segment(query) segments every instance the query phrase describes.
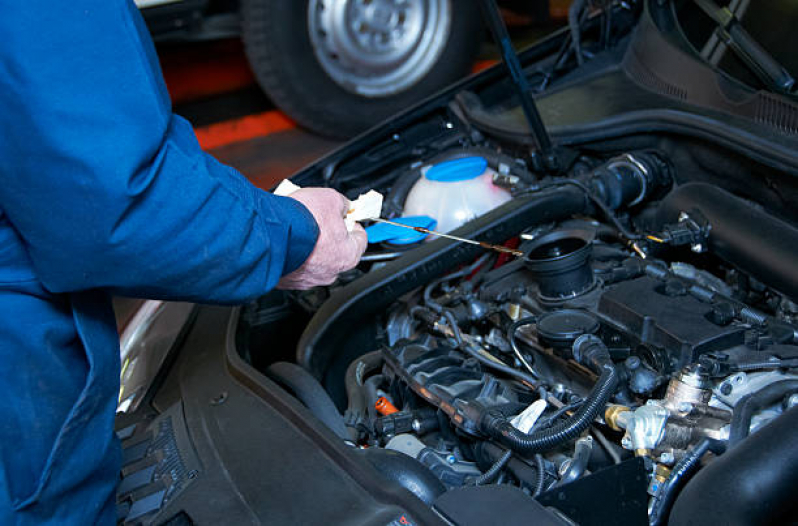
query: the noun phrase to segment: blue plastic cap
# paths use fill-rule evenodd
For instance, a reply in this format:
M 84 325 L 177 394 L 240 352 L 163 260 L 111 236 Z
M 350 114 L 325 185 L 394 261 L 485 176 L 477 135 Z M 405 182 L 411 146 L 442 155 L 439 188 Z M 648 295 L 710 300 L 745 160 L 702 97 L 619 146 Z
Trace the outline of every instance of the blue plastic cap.
M 384 223 L 376 223 L 365 229 L 368 237 L 368 242 L 372 244 L 386 242 L 397 245 L 404 245 L 417 243 L 423 241 L 427 235 L 422 233 Z M 437 221 L 430 217 L 426 216 L 411 216 L 400 218 L 392 219 L 392 221 L 414 227 L 420 227 L 432 230 L 437 225 Z
M 442 162 L 429 168 L 425 175 L 428 180 L 443 182 L 455 182 L 473 179 L 483 174 L 486 169 L 488 164 L 485 158 L 478 156 L 473 156 Z

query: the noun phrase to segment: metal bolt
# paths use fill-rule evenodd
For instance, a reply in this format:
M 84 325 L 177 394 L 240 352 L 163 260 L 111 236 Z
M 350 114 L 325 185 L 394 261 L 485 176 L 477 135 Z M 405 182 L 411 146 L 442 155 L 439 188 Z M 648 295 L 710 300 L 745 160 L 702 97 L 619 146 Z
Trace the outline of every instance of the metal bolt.
M 632 447 L 632 442 L 630 437 L 628 436 L 624 436 L 621 441 L 622 446 L 626 449 L 631 449 Z
M 664 452 L 659 456 L 659 461 L 664 464 L 669 464 L 673 462 L 674 460 L 674 455 L 670 452 Z
M 225 390 L 218 395 L 211 399 L 211 402 L 210 400 L 211 405 L 220 405 L 224 403 L 227 399 L 228 398 L 228 394 Z
M 725 382 L 721 384 L 720 389 L 721 394 L 725 395 L 727 396 L 731 394 L 733 390 L 733 386 L 730 382 Z

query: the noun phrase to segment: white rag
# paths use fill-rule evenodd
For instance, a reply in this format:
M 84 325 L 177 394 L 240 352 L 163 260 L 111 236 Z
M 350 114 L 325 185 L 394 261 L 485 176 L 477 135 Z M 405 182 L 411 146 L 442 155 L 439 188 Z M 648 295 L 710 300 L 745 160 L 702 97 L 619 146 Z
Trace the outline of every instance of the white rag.
M 351 231 L 354 227 L 355 223 L 373 218 L 379 218 L 381 214 L 383 195 L 373 189 L 361 195 L 355 200 L 350 203 L 350 207 L 344 219 L 348 230 Z M 274 195 L 287 196 L 301 188 L 287 179 L 284 179 L 274 191 Z

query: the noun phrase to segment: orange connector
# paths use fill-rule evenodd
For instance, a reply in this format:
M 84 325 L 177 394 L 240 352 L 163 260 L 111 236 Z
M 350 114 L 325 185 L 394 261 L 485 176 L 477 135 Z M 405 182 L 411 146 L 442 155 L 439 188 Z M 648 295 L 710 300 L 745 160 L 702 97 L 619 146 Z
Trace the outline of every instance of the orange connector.
M 384 397 L 379 397 L 375 404 L 376 409 L 382 416 L 386 416 L 398 412 L 398 410 L 388 399 Z

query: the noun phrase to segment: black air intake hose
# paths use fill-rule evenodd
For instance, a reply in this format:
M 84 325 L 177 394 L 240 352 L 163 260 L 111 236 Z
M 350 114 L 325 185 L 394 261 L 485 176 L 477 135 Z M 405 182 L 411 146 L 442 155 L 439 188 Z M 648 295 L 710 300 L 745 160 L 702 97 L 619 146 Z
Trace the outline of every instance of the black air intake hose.
M 798 407 L 794 407 L 769 423 L 699 471 L 678 496 L 670 516 L 669 525 L 712 526 L 716 525 L 737 526 L 793 523 L 798 513 L 798 502 L 795 498 L 795 489 L 798 485 L 798 448 L 795 444 L 796 434 L 798 430 Z
M 526 434 L 517 429 L 502 415 L 489 412 L 482 417 L 481 428 L 485 433 L 512 450 L 524 454 L 533 454 L 551 449 L 563 443 L 577 438 L 593 421 L 599 413 L 603 411 L 607 402 L 614 393 L 618 383 L 618 375 L 611 360 L 609 352 L 601 340 L 591 335 L 586 335 L 579 338 L 574 344 L 574 357 L 581 363 L 596 372 L 599 376 L 595 386 L 585 401 L 570 418 L 549 428 Z
M 359 450 L 360 455 L 364 456 L 373 467 L 388 479 L 398 484 L 415 495 L 419 499 L 429 505 L 439 496 L 445 492 L 445 486 L 428 468 L 412 457 L 396 451 L 376 447 Z
M 293 393 L 309 410 L 315 416 L 328 427 L 340 438 L 344 440 L 351 440 L 343 419 L 329 395 L 315 377 L 298 365 L 286 362 L 277 362 L 267 368 L 266 373 L 268 377 Z
M 681 213 L 685 212 L 696 220 L 700 220 L 699 213 L 711 226 L 706 242 L 709 251 L 794 300 L 798 300 L 798 229 L 715 186 L 703 183 L 689 183 L 674 189 L 659 205 L 657 220 L 660 226 L 677 222 Z

